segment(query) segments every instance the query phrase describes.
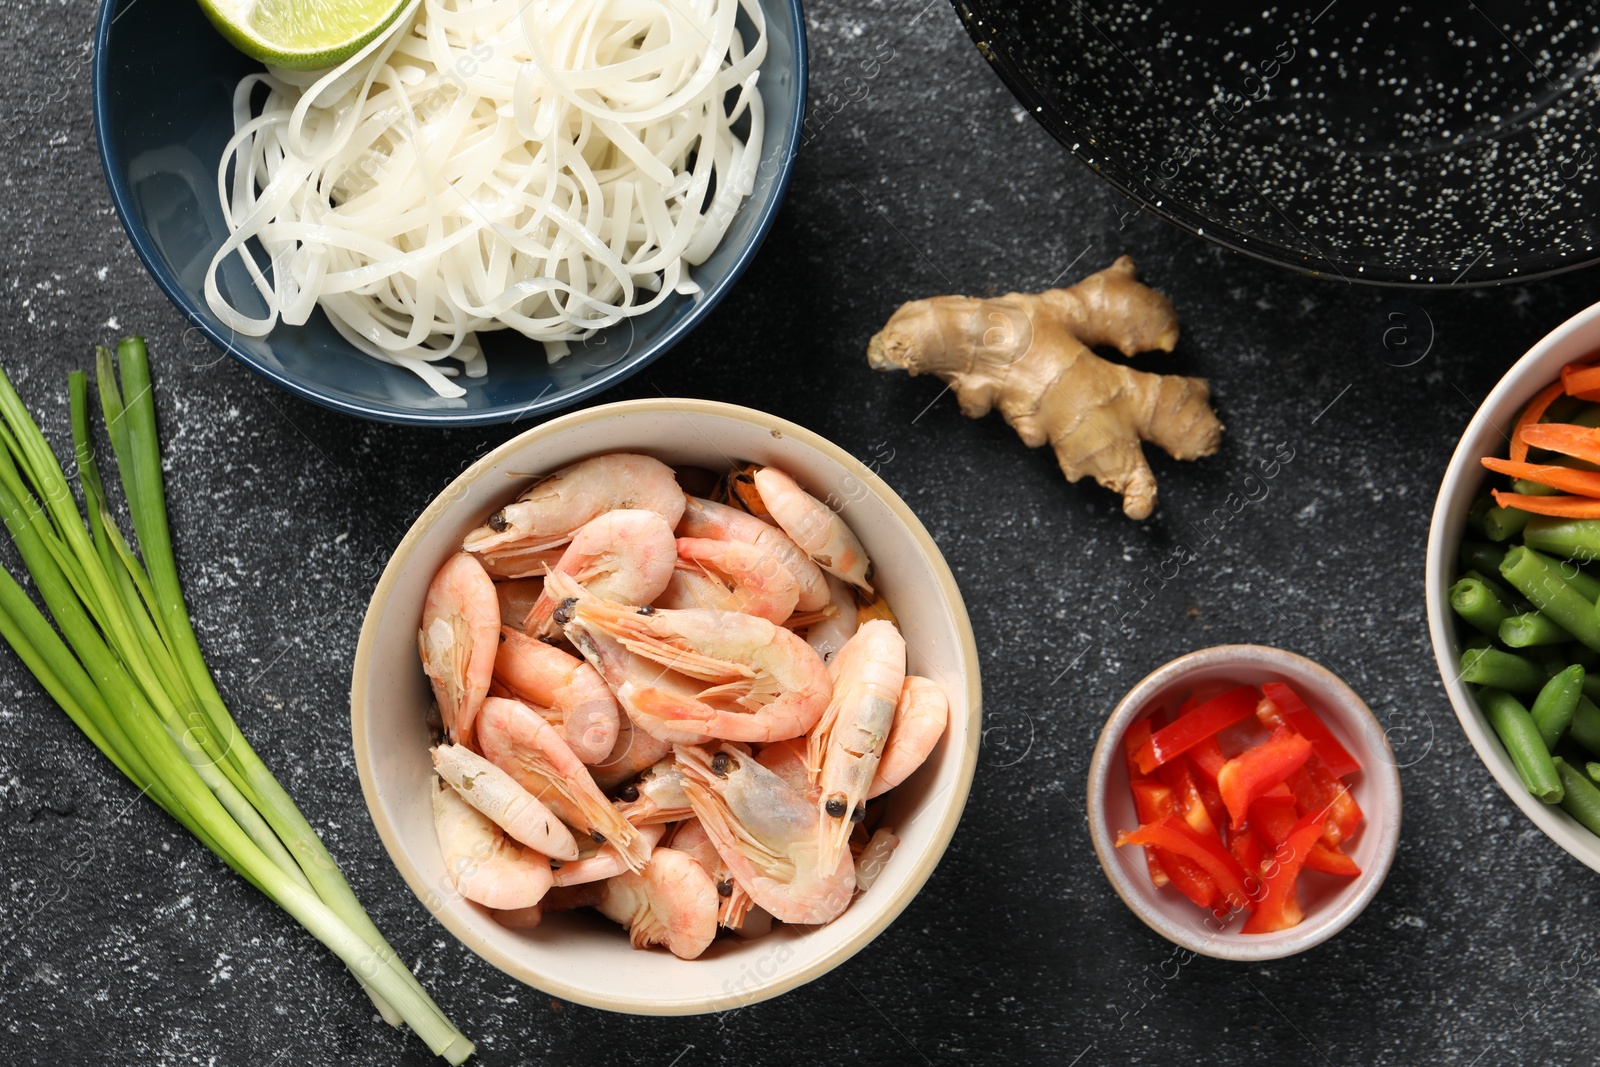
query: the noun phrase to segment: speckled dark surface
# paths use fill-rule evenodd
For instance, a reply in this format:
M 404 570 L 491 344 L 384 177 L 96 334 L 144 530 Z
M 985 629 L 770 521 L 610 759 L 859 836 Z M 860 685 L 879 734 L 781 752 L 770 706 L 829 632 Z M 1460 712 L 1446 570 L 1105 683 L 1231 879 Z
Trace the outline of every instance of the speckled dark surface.
M 364 424 L 286 398 L 195 341 L 137 266 L 103 192 L 91 141 L 86 63 L 92 5 L 8 2 L 3 32 L 0 359 L 53 434 L 65 433 L 65 371 L 122 330 L 144 331 L 154 347 L 180 559 L 205 647 L 247 733 L 320 829 L 377 921 L 490 1063 L 735 1064 L 762 1062 L 1153 1064 L 1521 1064 L 1595 1061 L 1600 879 L 1539 835 L 1502 795 L 1463 738 L 1443 697 L 1424 632 L 1421 562 L 1432 496 L 1455 438 L 1506 364 L 1593 296 L 1594 272 L 1518 287 L 1411 296 L 1300 278 L 1221 251 L 1135 212 L 1021 113 L 942 3 L 813 4 L 813 130 L 776 229 L 750 274 L 689 343 L 609 396 L 700 395 L 768 408 L 873 459 L 929 525 L 962 582 L 982 650 L 989 730 L 966 817 L 945 860 L 909 911 L 863 954 L 806 988 L 726 1017 L 631 1019 L 558 1003 L 482 964 L 431 920 L 388 863 L 362 803 L 350 752 L 346 692 L 358 624 L 383 557 L 433 492 L 513 429 L 442 434 Z M 127 787 L 5 653 L 0 662 L 0 1056 L 5 1064 L 423 1064 L 421 1043 L 383 1025 L 334 958 Z M 1135 679 L 1179 652 L 1225 641 L 1263 641 L 1305 652 L 1341 672 L 1400 733 L 1407 822 L 1394 869 L 1372 908 L 1335 940 L 1295 960 L 1247 967 L 1200 959 L 1181 967 L 1112 894 L 1093 857 L 1080 809 L 1086 764 L 1103 715 Z M 1178 304 L 1187 332 L 1177 352 L 1148 364 L 1210 377 L 1229 433 L 1220 456 L 1192 465 L 1157 459 L 1163 505 L 1148 525 L 1127 522 L 1107 492 L 1064 484 L 1046 452 L 1028 452 L 1000 420 L 966 421 L 935 381 L 869 372 L 864 342 L 901 300 L 931 293 L 1037 287 L 1099 267 L 1124 251 Z M 1136 585 L 1283 441 L 1295 458 L 1142 610 Z M 1409 324 L 1409 346 L 1380 343 L 1391 310 Z

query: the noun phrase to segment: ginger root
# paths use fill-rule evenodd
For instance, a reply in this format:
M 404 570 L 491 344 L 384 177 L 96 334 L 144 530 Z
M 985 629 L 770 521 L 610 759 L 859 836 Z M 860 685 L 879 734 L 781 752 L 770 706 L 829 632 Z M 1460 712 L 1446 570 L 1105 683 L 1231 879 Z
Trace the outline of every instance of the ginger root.
M 1141 372 L 1096 356 L 1090 346 L 1111 346 L 1128 356 L 1154 349 L 1171 352 L 1179 336 L 1175 311 L 1166 297 L 1137 281 L 1133 260 L 1124 256 L 1069 288 L 984 299 L 945 295 L 903 304 L 869 344 L 867 356 L 872 368 L 936 374 L 954 390 L 962 415 L 979 419 L 995 406 L 1030 448 L 1050 444 L 1069 483 L 1088 475 L 1123 496 L 1123 512 L 1137 521 L 1147 518 L 1156 506 L 1157 486 L 1140 444 L 1148 440 L 1182 461 L 1210 455 L 1218 449 L 1223 428 L 1208 402 L 1210 389 L 1203 379 Z

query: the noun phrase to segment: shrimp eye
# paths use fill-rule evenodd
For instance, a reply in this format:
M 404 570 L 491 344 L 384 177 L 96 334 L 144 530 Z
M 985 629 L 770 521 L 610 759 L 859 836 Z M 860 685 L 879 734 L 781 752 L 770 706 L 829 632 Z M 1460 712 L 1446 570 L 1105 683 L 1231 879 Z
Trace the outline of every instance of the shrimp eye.
M 597 830 L 591 830 L 590 835 L 595 844 L 603 844 L 606 842 L 606 838 L 602 833 Z
M 637 608 L 637 614 L 644 616 L 653 615 L 656 610 L 653 606 L 647 605 Z
M 626 802 L 632 802 L 637 801 L 639 794 L 637 786 L 630 784 L 620 792 L 619 796 Z
M 502 532 L 509 526 L 503 510 L 494 512 L 488 519 L 487 524 L 494 532 Z
M 846 805 L 841 796 L 836 796 L 828 799 L 825 804 L 825 811 L 830 817 L 837 818 L 841 818 L 845 816 L 847 809 Z
M 716 887 L 717 892 L 720 897 L 727 897 L 731 896 L 733 886 L 732 885 L 731 879 L 726 879 L 719 882 Z
M 577 598 L 568 598 L 563 600 L 551 617 L 557 625 L 564 626 L 571 621 L 573 609 L 577 602 Z
M 711 762 L 711 769 L 713 774 L 720 778 L 726 778 L 732 761 L 727 753 L 718 751 L 714 756 Z
M 865 811 L 864 804 L 858 804 L 851 813 L 850 820 L 852 824 L 859 824 L 863 822 L 865 817 Z

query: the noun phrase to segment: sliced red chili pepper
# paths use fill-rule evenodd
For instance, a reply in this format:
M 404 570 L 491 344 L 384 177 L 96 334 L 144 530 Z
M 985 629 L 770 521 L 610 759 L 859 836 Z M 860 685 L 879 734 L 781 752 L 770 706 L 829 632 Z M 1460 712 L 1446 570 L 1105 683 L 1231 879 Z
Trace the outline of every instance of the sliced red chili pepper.
M 1231 834 L 1229 845 L 1231 851 L 1247 875 L 1258 875 L 1266 850 L 1261 838 L 1251 826 L 1247 826 Z
M 1289 777 L 1288 784 L 1295 794 L 1297 811 L 1303 815 L 1314 811 L 1323 813 L 1326 823 L 1324 842 L 1330 846 L 1337 846 L 1354 836 L 1362 821 L 1363 814 L 1348 786 L 1330 772 L 1314 753 L 1299 771 Z
M 1262 685 L 1263 696 L 1281 709 L 1289 726 L 1312 742 L 1314 750 L 1333 775 L 1343 777 L 1360 772 L 1361 766 L 1316 714 L 1288 684 L 1269 682 Z
M 1131 787 L 1137 816 L 1141 824 L 1154 821 L 1171 812 L 1173 806 L 1170 789 L 1160 783 L 1147 778 L 1132 780 Z M 1169 884 L 1170 879 L 1159 850 L 1152 846 L 1144 849 L 1148 872 L 1153 883 L 1160 888 Z
M 1239 687 L 1220 694 L 1183 714 L 1171 724 L 1156 731 L 1139 750 L 1136 757 L 1140 769 L 1147 774 L 1225 728 L 1245 719 L 1255 710 L 1259 695 L 1253 687 Z
M 1219 741 L 1214 735 L 1196 744 L 1186 755 L 1191 762 L 1198 777 L 1205 782 L 1215 785 L 1218 773 L 1228 758 L 1222 751 Z
M 1260 834 L 1269 848 L 1275 848 L 1282 844 L 1299 818 L 1292 795 L 1285 789 L 1281 796 L 1264 796 L 1251 805 L 1249 812 L 1249 827 Z M 1351 858 L 1336 846 L 1330 846 L 1320 840 L 1310 848 L 1305 865 L 1309 869 L 1343 877 L 1352 877 L 1361 874 L 1360 869 Z
M 1244 825 L 1250 805 L 1270 789 L 1286 780 L 1306 763 L 1312 752 L 1311 742 L 1291 730 L 1280 728 L 1267 741 L 1241 753 L 1224 765 L 1218 776 L 1218 787 L 1234 828 Z
M 1197 791 L 1214 827 L 1225 827 L 1228 823 L 1228 813 L 1218 788 L 1214 781 L 1208 780 L 1204 774 L 1198 770 L 1195 764 L 1185 759 L 1195 782 Z
M 1160 781 L 1172 790 L 1175 812 L 1197 831 L 1215 836 L 1219 833 L 1217 823 L 1212 817 L 1200 793 L 1187 760 L 1175 760 L 1158 767 L 1156 774 Z
M 1234 857 L 1216 836 L 1200 833 L 1176 815 L 1166 817 L 1155 823 L 1143 826 L 1133 833 L 1120 833 L 1116 842 L 1118 847 L 1129 844 L 1154 845 L 1192 860 L 1206 871 L 1221 892 L 1222 900 L 1233 908 L 1249 907 L 1245 872 Z
M 1135 758 L 1137 750 L 1149 741 L 1152 731 L 1151 721 L 1147 718 L 1134 723 L 1128 730 L 1124 738 L 1124 747 L 1125 757 L 1130 783 L 1148 776 L 1140 770 Z
M 1306 868 L 1341 877 L 1355 877 L 1361 875 L 1361 869 L 1350 856 L 1336 846 L 1329 846 L 1320 840 L 1312 846 L 1306 860 Z
M 1315 812 L 1301 817 L 1294 825 L 1284 841 L 1262 865 L 1265 891 L 1250 918 L 1243 927 L 1244 933 L 1267 933 L 1291 928 L 1303 920 L 1304 914 L 1298 899 L 1297 885 L 1299 876 L 1312 846 L 1318 839 L 1323 828 Z

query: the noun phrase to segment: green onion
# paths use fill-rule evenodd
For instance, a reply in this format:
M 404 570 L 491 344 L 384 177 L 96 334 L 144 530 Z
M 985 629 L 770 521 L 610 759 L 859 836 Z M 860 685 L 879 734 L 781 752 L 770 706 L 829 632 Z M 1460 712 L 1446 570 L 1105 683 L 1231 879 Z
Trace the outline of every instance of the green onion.
M 83 733 L 141 790 L 237 872 L 279 905 L 348 965 L 387 1021 L 408 1024 L 437 1054 L 461 1064 L 475 1048 L 444 1016 L 373 924 L 312 828 L 242 735 L 222 699 L 190 625 L 168 529 L 149 365 L 142 339 L 122 341 L 116 357 L 100 348 L 96 372 L 102 410 L 137 542 L 137 555 L 116 523 L 92 449 L 87 377 L 76 371 L 69 378 L 74 454 L 84 505 L 80 512 L 65 472 L 2 369 L 0 373 L 0 515 L 50 616 L 48 620 L 11 574 L 0 568 L 0 635 Z

